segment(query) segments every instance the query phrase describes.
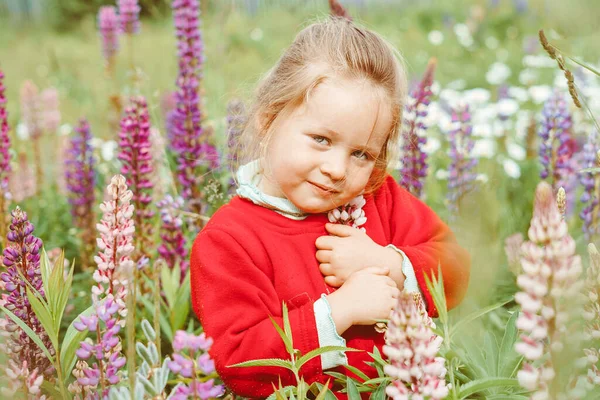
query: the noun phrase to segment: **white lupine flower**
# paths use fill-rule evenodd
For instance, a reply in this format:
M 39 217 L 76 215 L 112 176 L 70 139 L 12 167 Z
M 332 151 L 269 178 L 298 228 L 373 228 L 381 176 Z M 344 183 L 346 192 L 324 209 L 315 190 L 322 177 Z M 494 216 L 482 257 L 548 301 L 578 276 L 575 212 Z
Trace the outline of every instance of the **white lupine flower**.
M 393 379 L 391 384 L 386 388 L 386 393 L 395 400 L 404 399 L 421 399 L 425 397 L 432 399 L 443 399 L 449 394 L 449 387 L 445 381 L 446 369 L 444 365 L 445 359 L 437 356 L 443 339 L 432 332 L 433 322 L 426 313 L 423 304 L 420 294 L 402 292 L 396 307 L 391 315 L 385 338 L 387 344 L 383 346 L 383 351 L 391 363 L 384 368 L 384 372 Z
M 486 80 L 492 85 L 498 85 L 503 83 L 509 78 L 512 73 L 510 69 L 506 64 L 497 62 L 492 64 L 486 74 Z
M 368 220 L 362 208 L 367 202 L 361 194 L 352 200 L 347 204 L 332 210 L 328 212 L 328 220 L 332 223 L 338 223 L 354 227 L 364 231 L 364 227 L 360 227 Z
M 438 46 L 442 44 L 444 40 L 444 36 L 442 32 L 437 30 L 432 30 L 434 31 L 429 32 L 428 37 L 429 42 L 434 45 Z
M 566 223 L 562 218 L 557 206 L 551 186 L 544 181 L 537 186 L 533 216 L 528 232 L 529 240 L 521 245 L 521 262 L 522 272 L 517 279 L 517 286 L 522 290 L 515 295 L 515 301 L 522 307 L 516 325 L 522 333 L 519 340 L 515 345 L 515 350 L 526 358 L 517 376 L 521 386 L 533 392 L 531 398 L 548 398 L 550 383 L 556 375 L 557 370 L 562 365 L 554 365 L 555 360 L 550 356 L 550 352 L 557 353 L 563 350 L 565 341 L 575 339 L 566 335 L 571 313 L 576 314 L 572 307 L 580 289 L 579 278 L 582 270 L 580 257 L 575 254 L 574 240 L 568 235 Z

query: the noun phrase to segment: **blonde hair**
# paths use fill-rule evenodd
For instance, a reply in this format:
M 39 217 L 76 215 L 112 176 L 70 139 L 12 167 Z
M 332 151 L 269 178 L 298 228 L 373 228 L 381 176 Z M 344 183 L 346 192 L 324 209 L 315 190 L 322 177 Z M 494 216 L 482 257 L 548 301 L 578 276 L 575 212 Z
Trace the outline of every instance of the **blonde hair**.
M 273 68 L 269 70 L 256 89 L 255 101 L 250 110 L 246 124 L 237 143 L 238 165 L 232 166 L 236 169 L 242 164 L 263 156 L 269 140 L 276 128 L 278 119 L 289 114 L 308 99 L 310 92 L 320 83 L 329 78 L 339 77 L 365 80 L 371 83 L 374 87 L 382 89 L 389 101 L 392 113 L 392 123 L 384 146 L 375 164 L 373 172 L 365 190 L 366 195 L 378 189 L 384 181 L 387 170 L 392 164 L 397 153 L 402 113 L 407 86 L 402 57 L 396 49 L 379 35 L 344 18 L 331 16 L 324 21 L 312 24 L 301 31 Z

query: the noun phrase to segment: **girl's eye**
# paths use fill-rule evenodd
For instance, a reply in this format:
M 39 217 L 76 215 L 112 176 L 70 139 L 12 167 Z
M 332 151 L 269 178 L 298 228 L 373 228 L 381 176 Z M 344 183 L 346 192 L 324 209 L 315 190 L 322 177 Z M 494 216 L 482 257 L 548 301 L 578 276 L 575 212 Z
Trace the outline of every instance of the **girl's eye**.
M 313 140 L 318 143 L 321 144 L 327 144 L 329 140 L 325 137 L 316 135 L 314 137 L 313 135 Z
M 352 155 L 362 160 L 369 160 L 370 158 L 369 154 L 363 151 L 355 151 Z

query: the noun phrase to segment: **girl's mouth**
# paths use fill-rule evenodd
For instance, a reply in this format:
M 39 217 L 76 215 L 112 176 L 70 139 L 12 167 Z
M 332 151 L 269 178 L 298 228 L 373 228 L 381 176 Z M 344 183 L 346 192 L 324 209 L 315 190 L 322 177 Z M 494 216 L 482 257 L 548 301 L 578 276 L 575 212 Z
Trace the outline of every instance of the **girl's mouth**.
M 310 184 L 319 192 L 325 194 L 334 194 L 339 193 L 339 191 L 328 187 L 326 186 L 320 185 L 309 181 Z

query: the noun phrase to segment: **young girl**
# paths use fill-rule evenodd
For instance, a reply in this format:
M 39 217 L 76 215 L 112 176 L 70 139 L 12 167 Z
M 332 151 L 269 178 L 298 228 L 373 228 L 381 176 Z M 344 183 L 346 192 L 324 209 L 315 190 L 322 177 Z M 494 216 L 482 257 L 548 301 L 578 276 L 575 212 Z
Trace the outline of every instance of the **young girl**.
M 378 35 L 342 18 L 331 18 L 303 29 L 258 88 L 256 101 L 240 142 L 247 159 L 237 172 L 237 196 L 217 211 L 195 240 L 191 256 L 192 303 L 207 335 L 214 340 L 210 353 L 225 384 L 237 395 L 263 399 L 273 392 L 272 384 L 295 385 L 294 376 L 282 367 L 227 367 L 251 359 L 290 358 L 269 316 L 282 326 L 282 301 L 288 305 L 294 347 L 304 354 L 321 346 L 343 345 L 362 351 L 325 353 L 304 365 L 300 372 L 307 383 L 328 381 L 325 371 L 349 372 L 343 366 L 352 365 L 373 378 L 378 373 L 366 364 L 375 345 L 381 350 L 385 335 L 374 326 L 377 319 L 387 319 L 401 290 L 421 291 L 430 315 L 437 314 L 423 275 L 436 275 L 440 264 L 449 308 L 461 301 L 468 284 L 470 263 L 468 254 L 457 244 L 450 230 L 431 209 L 398 185 L 385 169 L 394 164 L 406 86 L 404 71 L 394 49 Z M 349 203 L 357 227 L 328 223 L 328 217 L 340 216 L 330 211 Z

